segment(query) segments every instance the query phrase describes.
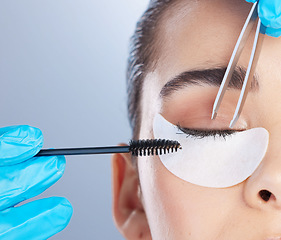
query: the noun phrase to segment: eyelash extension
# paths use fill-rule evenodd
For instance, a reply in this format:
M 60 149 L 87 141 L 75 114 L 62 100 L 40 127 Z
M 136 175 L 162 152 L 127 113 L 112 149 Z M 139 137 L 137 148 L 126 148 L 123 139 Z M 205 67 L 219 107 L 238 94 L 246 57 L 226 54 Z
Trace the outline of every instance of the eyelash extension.
M 178 124 L 178 126 L 177 124 L 178 130 L 182 131 L 183 133 L 189 136 L 200 139 L 204 139 L 202 138 L 213 136 L 215 140 L 218 136 L 218 138 L 224 138 L 226 141 L 226 137 L 231 135 L 239 131 L 235 130 L 203 130 L 186 128 L 182 127 Z M 179 134 L 181 134 L 180 132 Z

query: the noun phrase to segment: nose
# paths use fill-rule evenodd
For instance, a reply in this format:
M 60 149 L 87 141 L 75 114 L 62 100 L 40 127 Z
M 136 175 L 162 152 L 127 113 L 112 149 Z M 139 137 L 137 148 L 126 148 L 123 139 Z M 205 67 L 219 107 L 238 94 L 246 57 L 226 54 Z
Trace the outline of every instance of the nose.
M 271 134 L 267 152 L 263 160 L 255 172 L 246 180 L 243 191 L 244 191 L 244 198 L 246 202 L 250 207 L 260 209 L 276 209 L 281 210 L 281 146 L 281 139 L 280 134 L 275 137 Z

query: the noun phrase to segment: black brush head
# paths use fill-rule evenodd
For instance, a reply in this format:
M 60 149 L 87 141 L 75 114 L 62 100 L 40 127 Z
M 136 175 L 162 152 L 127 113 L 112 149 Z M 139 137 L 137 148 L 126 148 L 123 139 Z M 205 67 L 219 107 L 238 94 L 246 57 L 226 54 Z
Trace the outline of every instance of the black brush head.
M 133 141 L 135 140 L 130 141 L 130 152 L 135 156 L 140 156 L 161 155 L 162 153 L 167 154 L 165 153 L 175 152 L 179 149 L 181 149 L 181 146 L 179 142 L 171 140 L 161 139 L 150 139 L 148 140 L 139 140 Z

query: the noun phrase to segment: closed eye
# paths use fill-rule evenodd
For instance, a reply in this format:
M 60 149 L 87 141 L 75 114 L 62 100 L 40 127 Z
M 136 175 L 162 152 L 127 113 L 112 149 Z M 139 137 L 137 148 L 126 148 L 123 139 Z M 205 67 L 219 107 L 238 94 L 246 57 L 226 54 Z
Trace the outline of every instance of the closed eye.
M 226 137 L 231 135 L 242 130 L 221 130 L 203 129 L 194 129 L 181 127 L 180 125 L 177 125 L 178 129 L 182 132 L 177 133 L 180 134 L 185 134 L 189 137 L 193 137 L 195 138 L 202 139 L 206 137 L 214 137 L 214 139 L 218 138 L 222 138 L 226 139 Z

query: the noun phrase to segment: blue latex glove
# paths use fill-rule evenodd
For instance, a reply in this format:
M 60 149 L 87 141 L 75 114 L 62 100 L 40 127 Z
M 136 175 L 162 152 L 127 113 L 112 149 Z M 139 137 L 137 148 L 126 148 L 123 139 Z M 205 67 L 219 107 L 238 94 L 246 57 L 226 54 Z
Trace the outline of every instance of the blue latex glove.
M 281 1 L 279 0 L 259 0 L 258 5 L 258 14 L 261 20 L 262 24 L 266 27 L 266 31 L 265 33 L 270 36 L 277 37 L 281 36 Z M 253 3 L 257 1 L 258 0 L 246 0 L 247 2 L 251 2 Z
M 63 174 L 65 167 L 65 158 L 53 156 L 51 157 L 33 157 L 41 148 L 43 144 L 43 135 L 39 129 L 26 126 L 14 126 L 10 127 L 0 128 L 0 240 L 16 240 L 20 239 L 37 240 L 46 239 L 64 229 L 70 220 L 72 213 L 72 208 L 67 199 L 59 197 L 53 197 L 37 200 L 18 207 L 13 206 L 25 200 L 33 197 L 41 193 L 57 181 Z

